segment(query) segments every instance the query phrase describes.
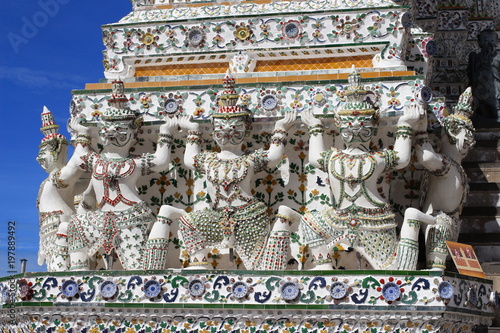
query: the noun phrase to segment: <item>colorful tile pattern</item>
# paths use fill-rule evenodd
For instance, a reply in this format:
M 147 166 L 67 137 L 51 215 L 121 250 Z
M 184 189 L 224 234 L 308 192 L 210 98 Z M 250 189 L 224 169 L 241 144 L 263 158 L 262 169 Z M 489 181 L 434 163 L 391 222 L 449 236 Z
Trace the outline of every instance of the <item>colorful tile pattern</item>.
M 372 61 L 372 56 L 353 56 L 351 57 L 323 58 L 295 59 L 277 60 L 262 60 L 258 61 L 254 72 L 269 72 L 292 71 L 302 71 L 315 70 L 330 69 L 351 68 L 353 64 L 358 68 L 370 68 L 373 66 Z M 135 72 L 135 77 L 167 76 L 178 75 L 220 74 L 224 74 L 227 70 L 228 66 L 227 62 L 217 63 L 195 63 L 168 65 L 145 67 L 138 67 Z M 194 61 L 195 57 L 187 57 L 188 62 L 190 58 Z
M 379 8 L 375 10 L 361 10 L 354 12 L 332 12 L 312 13 L 302 15 L 264 16 L 248 18 L 235 17 L 225 18 L 225 13 L 214 12 L 214 15 L 219 14 L 220 18 L 199 21 L 195 20 L 182 22 L 150 23 L 154 21 L 139 25 L 111 25 L 103 27 L 103 40 L 106 47 L 104 54 L 104 63 L 107 75 L 131 76 L 130 67 L 144 56 L 157 57 L 145 60 L 153 66 L 161 57 L 176 55 L 181 58 L 171 58 L 177 63 L 181 63 L 191 54 L 203 54 L 215 60 L 219 55 L 241 50 L 257 52 L 274 49 L 278 52 L 273 56 L 279 56 L 280 50 L 300 49 L 311 47 L 328 50 L 347 45 L 367 45 L 356 51 L 367 56 L 372 56 L 380 52 L 380 48 L 371 49 L 370 45 L 382 42 L 401 46 L 404 33 L 401 23 L 402 8 Z M 314 51 L 297 51 L 303 59 L 315 58 Z M 203 10 L 213 11 L 216 7 L 203 7 Z M 386 57 L 382 51 L 381 57 Z M 277 2 L 270 5 L 280 4 Z M 347 54 L 351 53 L 348 49 Z
M 478 325 L 490 323 L 494 310 L 488 299 L 492 291 L 491 281 L 481 279 L 447 275 L 442 277 L 431 272 L 387 272 L 382 271 L 338 272 L 331 271 L 276 275 L 271 272 L 264 274 L 257 272 L 196 272 L 188 274 L 171 271 L 157 271 L 142 275 L 110 273 L 102 274 L 83 272 L 71 276 L 60 273 L 53 276 L 46 274 L 35 274 L 25 277 L 26 282 L 32 284 L 33 295 L 30 300 L 22 299 L 21 291 L 17 290 L 14 304 L 3 301 L 0 311 L 0 328 L 5 332 L 56 332 L 226 332 L 344 332 L 348 333 L 365 331 L 372 332 L 444 332 L 454 327 L 462 332 L 470 332 Z M 299 286 L 299 297 L 291 301 L 284 300 L 279 288 L 287 283 L 293 283 Z M 347 285 L 350 291 L 341 302 L 331 296 L 330 288 L 339 281 Z M 79 286 L 79 297 L 66 298 L 61 290 L 65 281 L 75 281 Z M 111 298 L 104 298 L 101 292 L 101 285 L 113 280 L 118 289 L 117 295 Z M 233 285 L 243 281 L 250 287 L 246 298 L 233 297 Z M 453 286 L 453 295 L 446 303 L 440 296 L 439 287 L 444 280 Z M 387 285 L 397 285 L 401 292 L 397 299 L 389 301 L 383 297 Z M 188 289 L 191 281 L 203 281 L 204 287 L 200 295 L 192 296 Z M 156 297 L 146 296 L 149 292 L 146 287 L 152 281 L 161 289 Z M 12 307 L 15 311 L 15 327 L 6 315 Z M 476 295 L 476 301 L 472 305 L 468 296 L 472 287 Z M 3 278 L 1 284 L 9 284 Z

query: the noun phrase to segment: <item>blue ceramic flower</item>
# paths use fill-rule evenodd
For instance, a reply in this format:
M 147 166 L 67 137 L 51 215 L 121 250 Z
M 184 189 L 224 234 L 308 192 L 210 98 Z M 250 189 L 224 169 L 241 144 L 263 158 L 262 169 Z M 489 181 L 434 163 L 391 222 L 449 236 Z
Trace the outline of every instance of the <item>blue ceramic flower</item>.
M 443 299 L 449 299 L 453 296 L 454 292 L 454 288 L 451 283 L 447 281 L 444 281 L 439 284 L 438 289 L 439 296 Z
M 111 281 L 104 281 L 100 286 L 100 291 L 101 295 L 105 298 L 111 298 L 115 295 L 117 291 L 117 287 L 115 283 Z
M 290 301 L 294 300 L 299 296 L 300 290 L 298 284 L 294 282 L 288 281 L 290 282 L 286 282 L 281 286 L 280 291 L 282 299 L 286 301 Z
M 195 279 L 191 280 L 188 286 L 188 289 L 191 295 L 195 297 L 197 297 L 202 296 L 205 291 L 205 285 L 203 281 L 199 279 Z
M 342 299 L 346 296 L 348 291 L 348 287 L 345 283 L 338 281 L 337 281 L 333 283 L 330 288 L 330 294 L 332 297 L 333 298 L 337 300 Z
M 247 296 L 249 289 L 248 285 L 244 282 L 242 281 L 238 281 L 233 284 L 232 289 L 233 296 L 238 299 L 241 299 Z
M 69 297 L 73 297 L 78 293 L 79 289 L 78 284 L 73 280 L 67 280 L 63 282 L 61 290 L 63 295 L 69 298 Z
M 155 280 L 148 280 L 144 285 L 144 295 L 149 298 L 153 298 L 158 296 L 159 295 L 161 291 L 161 287 L 159 283 Z
M 401 293 L 400 287 L 395 283 L 393 282 L 388 282 L 383 286 L 382 290 L 382 294 L 385 300 L 388 301 L 394 301 L 398 299 L 400 297 Z

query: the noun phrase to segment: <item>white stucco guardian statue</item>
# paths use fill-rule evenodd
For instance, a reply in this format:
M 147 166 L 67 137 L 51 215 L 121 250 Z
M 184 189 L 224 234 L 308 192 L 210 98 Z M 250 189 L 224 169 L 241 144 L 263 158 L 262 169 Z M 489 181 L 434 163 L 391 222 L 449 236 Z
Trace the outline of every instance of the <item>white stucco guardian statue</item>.
M 99 136 L 104 149 L 98 154 L 91 149 L 91 140 L 89 128 L 81 124 L 81 119 L 75 117 L 71 123 L 71 127 L 77 134 L 74 153 L 67 165 L 53 175 L 52 182 L 57 188 L 66 188 L 73 185 L 84 171 L 91 173 L 91 183 L 97 202 L 97 210 L 81 214 L 73 215 L 68 228 L 68 238 L 71 270 L 89 270 L 89 258 L 102 247 L 108 256 L 114 249 L 124 269 L 142 269 L 150 258 L 155 256 L 154 249 L 148 252 L 147 232 L 153 221 L 151 210 L 140 198 L 136 189 L 136 183 L 141 175 L 147 175 L 155 171 L 165 170 L 169 164 L 172 139 L 171 131 L 176 125 L 176 118 L 166 118 L 165 123 L 160 126 L 157 149 L 154 154 L 146 153 L 140 156 L 132 155 L 130 151 L 134 143 L 142 118 L 126 106 L 128 100 L 124 94 L 123 81 L 114 81 L 112 95 L 108 107 L 100 118 Z
M 74 212 L 73 197 L 73 188 L 59 188 L 55 186 L 51 180 L 54 175 L 60 171 L 66 163 L 68 154 L 68 143 L 64 136 L 58 133 L 59 126 L 54 122 L 54 118 L 51 112 L 45 106 L 42 115 L 42 126 L 41 130 L 44 136 L 40 145 L 37 160 L 41 166 L 50 175 L 41 183 L 37 201 L 37 207 L 39 211 L 40 227 L 40 245 L 38 255 L 38 264 L 41 265 L 46 262 L 48 272 L 69 270 L 69 260 L 67 238 L 67 226 L 71 216 Z
M 254 174 L 267 168 L 272 169 L 283 159 L 284 147 L 286 142 L 287 130 L 292 124 L 296 117 L 294 112 L 286 113 L 284 117 L 276 122 L 269 149 L 261 149 L 246 154 L 242 149 L 242 145 L 251 129 L 251 114 L 246 108 L 236 104 L 239 98 L 234 88 L 235 80 L 228 73 L 223 81 L 224 90 L 219 98 L 219 109 L 211 116 L 214 125 L 213 138 L 220 148 L 220 152 L 201 151 L 201 133 L 198 124 L 185 117 L 179 118 L 179 127 L 188 132 L 184 161 L 187 167 L 196 171 L 205 176 L 207 181 L 207 191 L 211 199 L 210 207 L 189 213 L 170 206 L 162 206 L 159 216 L 166 217 L 171 220 L 180 218 L 179 227 L 183 240 L 190 257 L 189 269 L 209 268 L 208 254 L 212 247 L 225 248 L 234 248 L 242 260 L 245 267 L 249 269 L 284 270 L 286 266 L 290 235 L 289 224 L 298 214 L 283 205 L 278 208 L 278 215 L 272 231 L 269 230 L 270 220 L 267 211 L 267 206 L 252 195 L 252 181 Z M 151 235 L 168 236 L 168 229 L 161 230 L 156 222 Z
M 345 92 L 347 100 L 336 113 L 335 121 L 346 148 L 341 150 L 335 148 L 325 149 L 323 139 L 323 126 L 320 120 L 315 118 L 310 109 L 301 113 L 303 122 L 309 127 L 309 163 L 327 173 L 333 198 L 333 208 L 327 208 L 321 211 L 313 210 L 304 215 L 300 225 L 304 241 L 308 246 L 316 269 L 332 269 L 332 260 L 329 248 L 338 244 L 347 245 L 362 255 L 374 269 L 389 269 L 398 266 L 397 257 L 399 243 L 397 234 L 395 216 L 390 205 L 377 191 L 377 179 L 389 171 L 406 167 L 410 160 L 411 154 L 412 128 L 418 121 L 423 111 L 415 105 L 408 106 L 398 121 L 394 149 L 374 150 L 370 147 L 371 139 L 376 135 L 378 114 L 368 97 L 361 83 L 361 76 L 354 70 L 349 77 L 349 86 Z
M 446 117 L 442 121 L 441 139 L 440 144 L 441 149 L 439 153 L 434 150 L 428 138 L 426 121 L 420 122 L 417 128 L 415 152 L 417 159 L 427 171 L 423 180 L 423 205 L 421 211 L 414 208 L 408 208 L 405 212 L 405 226 L 418 232 L 422 222 L 424 222 L 427 268 L 434 270 L 444 270 L 446 266 L 446 259 L 448 255 L 446 241 L 456 241 L 459 234 L 461 221 L 459 217 L 466 200 L 468 192 L 467 176 L 461 165 L 462 161 L 475 144 L 473 124 L 470 119 L 473 113 L 471 89 L 469 87 L 460 97 L 459 101 L 455 108 L 454 113 Z M 414 267 L 402 267 L 402 269 L 414 269 Z

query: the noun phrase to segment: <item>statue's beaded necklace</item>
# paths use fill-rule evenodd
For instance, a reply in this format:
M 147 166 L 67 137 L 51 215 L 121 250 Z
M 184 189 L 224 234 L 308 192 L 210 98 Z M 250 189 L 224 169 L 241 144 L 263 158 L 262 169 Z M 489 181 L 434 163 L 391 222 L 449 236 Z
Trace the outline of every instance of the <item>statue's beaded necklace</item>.
M 366 188 L 365 181 L 370 178 L 373 174 L 377 163 L 374 156 L 376 153 L 372 152 L 356 155 L 351 155 L 340 152 L 332 157 L 330 167 L 331 174 L 340 181 L 340 196 L 336 202 L 338 208 L 340 207 L 344 199 L 348 200 L 354 207 L 357 199 L 363 196 L 371 203 L 377 206 L 383 206 L 386 204 L 375 201 L 369 194 Z M 349 195 L 346 188 L 346 184 L 354 193 Z M 365 165 L 369 164 L 369 168 L 365 171 Z M 346 176 L 346 170 L 350 174 Z M 355 169 L 357 169 L 357 174 L 355 174 Z
M 230 205 L 234 200 L 239 199 L 246 202 L 251 201 L 252 197 L 246 197 L 242 195 L 242 191 L 239 185 L 247 176 L 249 171 L 250 165 L 249 161 L 250 157 L 246 155 L 230 159 L 222 159 L 214 154 L 207 159 L 209 172 L 207 172 L 207 178 L 209 182 L 213 184 L 216 190 L 214 205 L 217 208 L 220 201 L 222 200 Z
M 119 179 L 124 179 L 132 175 L 136 167 L 134 159 L 129 157 L 113 159 L 109 158 L 106 158 L 102 157 L 97 158 L 93 167 L 93 178 L 97 180 L 102 180 L 102 184 L 104 189 L 104 193 L 100 203 L 99 202 L 99 207 L 103 207 L 103 205 L 108 204 L 115 206 L 119 203 L 122 202 L 127 205 L 131 206 L 137 203 L 137 202 L 129 200 L 122 195 L 119 182 Z M 114 189 L 116 193 L 116 197 L 113 199 L 110 198 L 110 189 Z

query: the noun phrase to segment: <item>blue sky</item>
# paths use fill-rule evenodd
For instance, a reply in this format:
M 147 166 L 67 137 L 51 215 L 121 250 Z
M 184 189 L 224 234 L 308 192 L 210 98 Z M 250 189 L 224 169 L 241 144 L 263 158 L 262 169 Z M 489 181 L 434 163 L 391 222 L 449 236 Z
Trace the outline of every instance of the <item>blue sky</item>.
M 0 150 L 1 154 L 0 167 L 0 277 L 8 274 L 7 243 L 8 221 L 16 221 L 16 270 L 19 270 L 19 260 L 23 258 L 28 259 L 27 271 L 45 271 L 45 267 L 38 266 L 36 262 L 38 247 L 38 213 L 36 207 L 36 198 L 40 184 L 47 176 L 35 160 L 42 135 L 39 130 L 41 124 L 40 115 L 45 104 L 53 112 L 59 125 L 63 127 L 69 115 L 68 110 L 72 89 L 84 89 L 85 83 L 94 83 L 103 78 L 101 25 L 118 21 L 133 9 L 129 0 L 24 0 L 8 1 L 2 0 L 0 4 L 0 81 L 1 96 L 0 111 L 2 128 L 0 130 Z

